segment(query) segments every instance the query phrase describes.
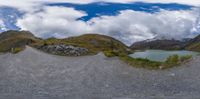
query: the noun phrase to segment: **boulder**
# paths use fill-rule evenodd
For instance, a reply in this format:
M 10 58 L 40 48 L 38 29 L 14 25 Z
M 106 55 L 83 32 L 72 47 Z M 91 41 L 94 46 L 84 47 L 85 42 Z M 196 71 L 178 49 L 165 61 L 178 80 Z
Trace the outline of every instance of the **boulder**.
M 89 50 L 85 48 L 77 47 L 70 45 L 46 45 L 39 48 L 40 49 L 48 53 L 59 55 L 70 56 L 78 56 L 87 55 L 89 52 Z

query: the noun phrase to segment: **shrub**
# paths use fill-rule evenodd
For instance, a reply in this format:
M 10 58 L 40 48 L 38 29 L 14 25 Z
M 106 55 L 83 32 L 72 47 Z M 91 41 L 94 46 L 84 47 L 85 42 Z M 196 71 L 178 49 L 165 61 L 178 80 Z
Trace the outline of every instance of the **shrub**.
M 181 56 L 180 58 L 180 62 L 184 62 L 192 58 L 192 55 L 184 55 L 186 56 Z
M 13 48 L 11 49 L 11 53 L 14 53 L 15 54 L 23 50 L 23 48 L 17 47 L 18 48 Z
M 159 66 L 163 63 L 159 62 L 151 61 L 147 59 L 137 58 L 133 58 L 129 56 L 125 55 L 127 56 L 120 56 L 121 59 L 130 65 L 141 68 L 154 69 L 159 69 Z
M 112 51 L 104 51 L 105 56 L 110 57 L 112 57 L 117 56 L 115 55 L 117 54 Z
M 165 69 L 177 66 L 181 64 L 181 63 L 186 61 L 192 58 L 192 55 L 188 55 L 182 56 L 175 55 L 169 56 L 165 62 L 162 62 L 152 61 L 148 59 L 138 58 L 133 58 L 129 56 L 124 54 L 125 55 L 119 55 L 120 59 L 132 66 L 141 68 L 152 69 Z
M 169 56 L 166 61 L 167 64 L 171 64 L 175 65 L 179 63 L 179 56 L 177 55 L 171 55 L 173 56 Z
M 120 52 L 115 51 L 111 50 L 109 51 L 104 51 L 105 56 L 110 57 L 120 56 L 119 55 Z

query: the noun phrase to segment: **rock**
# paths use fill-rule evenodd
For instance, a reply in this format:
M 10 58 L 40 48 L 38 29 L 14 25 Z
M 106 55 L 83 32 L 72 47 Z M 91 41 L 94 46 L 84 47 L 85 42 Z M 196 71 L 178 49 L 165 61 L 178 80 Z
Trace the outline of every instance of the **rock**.
M 43 46 L 38 49 L 40 49 L 44 51 L 49 53 L 58 55 L 71 56 L 79 56 L 88 54 L 89 50 L 85 48 L 70 46 L 72 45 L 45 45 L 47 46 Z
M 174 77 L 175 75 L 175 73 L 172 73 L 169 75 Z
M 160 67 L 159 65 L 159 69 L 164 69 L 165 66 L 161 65 Z

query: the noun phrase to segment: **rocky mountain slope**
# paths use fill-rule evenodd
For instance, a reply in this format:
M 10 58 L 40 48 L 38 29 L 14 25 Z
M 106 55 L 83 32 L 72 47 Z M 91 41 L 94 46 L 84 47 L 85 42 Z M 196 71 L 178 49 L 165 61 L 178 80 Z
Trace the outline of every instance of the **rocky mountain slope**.
M 154 49 L 170 50 L 187 50 L 196 51 L 200 52 L 200 35 L 198 35 L 198 36 L 194 38 L 181 41 L 173 40 L 153 40 L 149 41 L 149 40 L 138 42 L 135 43 L 131 45 L 131 49 L 136 50 Z
M 187 50 L 199 51 L 200 53 L 200 35 L 198 36 L 193 39 L 189 41 L 186 47 Z
M 170 50 L 174 50 L 183 49 L 185 42 L 174 40 L 154 40 L 150 41 L 145 41 L 137 42 L 131 45 L 131 48 L 134 50 L 140 50 L 151 49 L 155 49 Z
M 64 45 L 48 45 L 40 47 L 40 50 L 42 50 L 49 53 L 57 55 L 70 56 L 76 56 L 87 55 L 89 52 L 89 50 L 85 48 L 77 47 L 75 47 L 71 45 L 66 45 L 62 44 Z

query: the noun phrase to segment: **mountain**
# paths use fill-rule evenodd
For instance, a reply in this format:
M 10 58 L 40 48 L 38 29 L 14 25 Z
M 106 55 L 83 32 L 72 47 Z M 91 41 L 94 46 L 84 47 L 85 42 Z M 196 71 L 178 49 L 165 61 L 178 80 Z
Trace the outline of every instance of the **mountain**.
M 9 30 L 11 31 L 7 31 L 0 34 L 0 52 L 13 52 L 23 50 L 23 49 L 25 46 L 30 44 L 36 42 L 40 41 L 40 39 L 36 38 L 33 34 L 27 31 L 19 31 Z
M 137 42 L 131 45 L 131 49 L 134 50 L 138 50 L 153 49 L 169 50 L 178 50 L 183 49 L 187 50 L 196 51 L 200 52 L 200 35 L 198 35 L 198 36 L 192 39 L 183 39 L 182 41 L 172 40 L 144 40 L 146 41 Z
M 149 40 L 151 41 L 147 40 L 145 41 L 137 42 L 131 45 L 131 49 L 136 50 L 140 50 L 151 49 L 155 49 L 170 50 L 175 50 L 182 49 L 185 43 L 181 41 L 175 40 Z
M 26 45 L 28 45 L 36 48 L 43 51 L 50 53 L 55 54 L 59 53 L 59 55 L 63 55 L 78 56 L 84 53 L 83 55 L 85 55 L 87 51 L 89 55 L 90 54 L 95 54 L 99 52 L 103 52 L 105 53 L 109 52 L 109 54 L 121 53 L 125 53 L 125 54 L 129 53 L 130 49 L 126 45 L 121 42 L 120 41 L 108 36 L 96 34 L 87 34 L 75 37 L 71 37 L 63 39 L 52 38 L 46 39 L 41 39 L 34 36 L 31 32 L 25 31 L 18 31 L 10 30 L 12 31 L 7 31 L 0 34 L 0 52 L 13 52 L 15 53 L 20 51 L 24 49 Z
M 195 51 L 199 51 L 200 53 L 200 35 L 196 37 L 195 38 L 190 40 L 186 46 L 185 49 Z

